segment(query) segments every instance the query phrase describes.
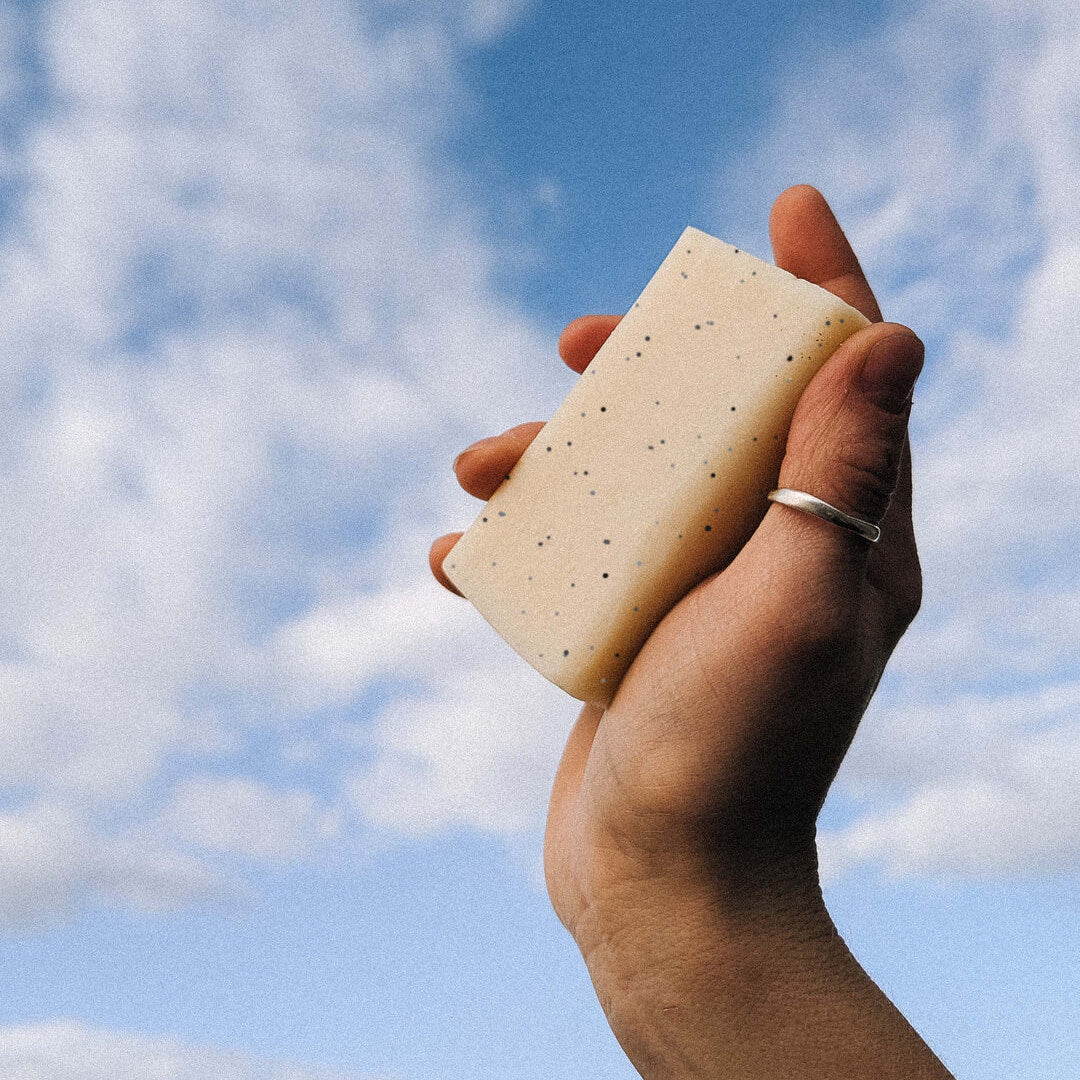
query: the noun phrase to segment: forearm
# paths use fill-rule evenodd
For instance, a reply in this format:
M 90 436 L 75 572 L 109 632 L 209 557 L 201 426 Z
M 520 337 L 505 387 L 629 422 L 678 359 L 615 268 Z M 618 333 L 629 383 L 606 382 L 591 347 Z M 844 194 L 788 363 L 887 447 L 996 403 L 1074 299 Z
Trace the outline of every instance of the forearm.
M 599 997 L 620 1044 L 645 1080 L 950 1080 L 950 1073 L 849 952 L 814 888 L 805 889 L 797 902 L 738 916 L 690 889 L 668 904 L 659 904 L 643 918 L 639 909 L 632 925 L 651 928 L 598 939 L 586 957 Z

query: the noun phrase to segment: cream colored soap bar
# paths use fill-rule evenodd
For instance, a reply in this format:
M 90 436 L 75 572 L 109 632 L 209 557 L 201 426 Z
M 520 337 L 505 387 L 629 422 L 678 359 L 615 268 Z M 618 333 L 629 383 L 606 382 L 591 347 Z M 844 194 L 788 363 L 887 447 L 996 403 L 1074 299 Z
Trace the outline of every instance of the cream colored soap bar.
M 775 487 L 791 417 L 803 389 L 831 352 L 868 320 L 832 294 L 694 228 L 687 228 L 649 283 L 523 456 L 442 562 L 447 576 L 500 635 L 539 672 L 575 698 L 607 705 L 632 659 L 660 620 L 696 583 L 730 561 L 766 512 L 768 491 Z

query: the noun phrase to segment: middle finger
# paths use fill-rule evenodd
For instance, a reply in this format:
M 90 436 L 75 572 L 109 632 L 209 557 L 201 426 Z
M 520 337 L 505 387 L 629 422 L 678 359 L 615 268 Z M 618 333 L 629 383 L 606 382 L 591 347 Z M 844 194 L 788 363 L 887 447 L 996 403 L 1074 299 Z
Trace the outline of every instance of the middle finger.
M 454 470 L 462 487 L 470 494 L 485 501 L 491 497 L 544 425 L 544 421 L 522 423 L 500 435 L 485 439 L 471 445 L 458 456 L 454 463 Z

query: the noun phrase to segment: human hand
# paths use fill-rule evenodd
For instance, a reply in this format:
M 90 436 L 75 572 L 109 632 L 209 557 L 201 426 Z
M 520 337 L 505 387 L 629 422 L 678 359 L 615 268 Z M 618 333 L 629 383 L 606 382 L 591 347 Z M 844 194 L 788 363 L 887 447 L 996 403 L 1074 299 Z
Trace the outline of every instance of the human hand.
M 711 1075 L 718 1064 L 732 1077 L 898 1076 L 949 1075 L 845 949 L 821 901 L 815 846 L 815 819 L 889 656 L 919 607 L 921 579 L 911 520 L 910 462 L 906 432 L 911 389 L 922 366 L 922 344 L 908 328 L 885 323 L 850 246 L 820 192 L 802 185 L 785 191 L 773 205 L 770 230 L 776 264 L 831 291 L 873 320 L 836 351 L 806 388 L 793 419 L 778 485 L 804 490 L 883 528 L 875 545 L 816 517 L 772 503 L 755 533 L 730 565 L 702 581 L 671 609 L 638 652 L 607 708 L 585 705 L 569 737 L 553 786 L 545 840 L 545 872 L 553 907 L 581 948 L 602 1005 L 623 1048 L 646 1077 Z M 454 465 L 463 488 L 488 499 L 542 426 L 534 421 L 468 448 Z M 584 370 L 619 318 L 588 315 L 569 324 L 559 342 L 560 355 L 574 371 Z M 431 545 L 431 570 L 450 589 L 440 563 L 461 534 L 452 532 Z

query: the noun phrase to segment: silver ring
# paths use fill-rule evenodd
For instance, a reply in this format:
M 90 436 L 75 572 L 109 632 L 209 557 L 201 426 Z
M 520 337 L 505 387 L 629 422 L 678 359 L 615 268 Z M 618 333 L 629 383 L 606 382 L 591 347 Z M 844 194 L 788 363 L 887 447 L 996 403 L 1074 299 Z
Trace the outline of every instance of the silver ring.
M 882 531 L 878 526 L 842 511 L 828 503 L 808 493 L 794 489 L 782 488 L 769 492 L 767 499 L 819 517 L 848 530 L 873 543 L 879 540 Z

